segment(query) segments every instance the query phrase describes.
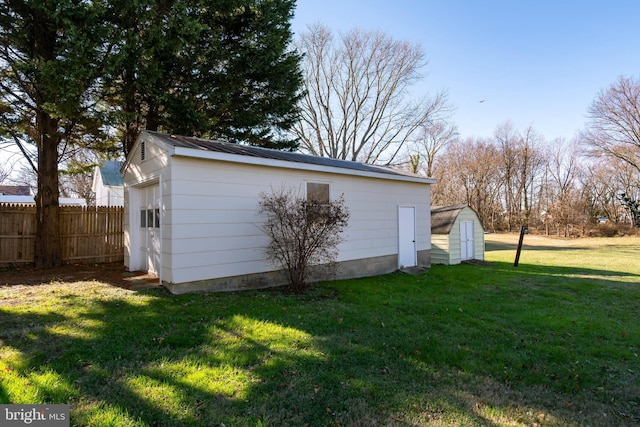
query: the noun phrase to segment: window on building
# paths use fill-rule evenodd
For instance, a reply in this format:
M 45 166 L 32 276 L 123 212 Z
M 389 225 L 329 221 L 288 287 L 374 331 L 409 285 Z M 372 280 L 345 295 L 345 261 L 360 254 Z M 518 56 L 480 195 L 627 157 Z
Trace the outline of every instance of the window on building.
M 316 203 L 321 204 L 328 204 L 330 201 L 330 188 L 329 184 L 325 183 L 321 183 L 307 182 L 307 201 Z
M 157 207 L 156 209 L 141 209 L 140 214 L 140 228 L 160 228 L 160 211 Z
M 321 183 L 307 182 L 307 199 L 310 217 L 313 222 L 319 222 L 327 219 L 329 213 L 330 193 L 330 188 L 329 184 Z

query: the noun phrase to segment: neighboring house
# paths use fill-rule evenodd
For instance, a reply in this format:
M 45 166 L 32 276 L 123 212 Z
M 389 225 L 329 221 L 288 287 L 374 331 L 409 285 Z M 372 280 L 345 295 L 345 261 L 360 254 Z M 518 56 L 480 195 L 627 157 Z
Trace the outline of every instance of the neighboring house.
M 258 213 L 260 196 L 285 188 L 297 190 L 304 196 L 308 188 L 323 188 L 332 200 L 343 195 L 351 216 L 344 234 L 345 241 L 339 246 L 338 267 L 335 278 L 349 278 L 381 274 L 407 267 L 430 266 L 430 186 L 434 180 L 383 167 L 247 146 L 144 131 L 138 138 L 123 167 L 125 206 L 124 220 L 125 240 L 125 266 L 130 270 L 142 270 L 158 276 L 163 284 L 173 293 L 261 288 L 285 284 L 284 275 L 265 259 L 264 250 L 268 240 L 260 228 L 266 218 Z
M 23 204 L 35 204 L 34 198 L 31 194 L 30 186 L 10 185 L 0 185 L 0 203 Z
M 32 193 L 29 186 L 15 185 L 0 185 L 0 195 L 5 196 L 28 196 Z
M 431 255 L 433 264 L 458 264 L 462 261 L 474 259 L 479 260 L 484 260 L 485 245 L 484 240 L 484 230 L 477 214 L 473 209 L 466 206 L 455 206 L 433 207 L 431 211 L 431 240 L 432 248 Z
M 29 186 L 0 186 L 0 203 L 4 203 L 26 205 L 35 205 L 35 200 L 31 193 Z M 86 206 L 86 202 L 85 199 L 65 198 L 59 197 L 59 205 L 76 206 Z
M 95 166 L 92 186 L 92 190 L 95 194 L 95 206 L 124 206 L 124 185 L 122 176 L 120 172 L 123 162 L 117 161 L 106 161 L 104 165 Z

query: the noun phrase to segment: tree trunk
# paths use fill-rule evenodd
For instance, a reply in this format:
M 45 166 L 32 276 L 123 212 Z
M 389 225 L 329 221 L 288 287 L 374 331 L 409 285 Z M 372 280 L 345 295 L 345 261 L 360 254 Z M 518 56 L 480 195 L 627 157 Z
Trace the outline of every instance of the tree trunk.
M 57 127 L 57 120 L 52 118 L 46 112 L 39 110 L 37 119 L 38 177 L 38 188 L 36 198 L 36 233 L 34 259 L 36 269 L 62 266 L 62 254 L 60 234 L 59 196 L 58 157 L 57 148 L 58 144 Z

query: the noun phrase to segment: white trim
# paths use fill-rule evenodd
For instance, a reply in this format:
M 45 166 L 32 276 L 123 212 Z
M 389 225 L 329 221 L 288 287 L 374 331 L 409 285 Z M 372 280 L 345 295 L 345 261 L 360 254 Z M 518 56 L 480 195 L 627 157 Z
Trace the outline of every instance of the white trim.
M 265 158 L 211 151 L 200 149 L 174 146 L 166 143 L 162 139 L 143 131 L 137 139 L 130 151 L 134 152 L 143 138 L 157 145 L 166 150 L 168 156 L 180 156 L 194 158 L 252 165 L 257 165 L 287 169 L 321 172 L 344 175 L 358 176 L 390 180 L 421 183 L 426 184 L 436 184 L 436 180 L 432 178 L 388 173 L 367 171 L 299 162 Z M 132 156 L 128 156 L 123 164 L 121 171 L 125 170 L 132 160 Z
M 475 221 L 471 220 L 461 220 L 459 225 L 460 239 L 460 260 L 463 261 L 473 259 L 475 258 Z M 469 232 L 468 225 L 470 224 L 470 234 Z M 472 251 L 469 254 L 469 248 Z
M 162 278 L 163 278 L 162 272 L 163 270 L 163 236 L 164 212 L 164 204 L 162 188 L 162 175 L 160 175 L 158 181 L 159 207 L 160 220 L 159 225 L 159 240 L 159 268 L 158 275 L 159 283 L 163 282 Z
M 325 184 L 329 186 L 329 200 L 334 200 L 332 199 L 333 191 L 333 182 L 328 180 L 308 179 L 304 178 L 306 179 L 303 179 L 304 187 L 304 198 L 307 199 L 308 197 L 308 185 L 309 183 L 316 184 Z
M 162 229 L 163 220 L 164 216 L 163 211 L 164 205 L 162 197 L 162 177 L 158 175 L 135 183 L 127 183 L 129 190 L 128 202 L 129 208 L 129 226 L 130 264 L 129 268 L 133 270 L 140 270 L 142 267 L 142 260 L 140 257 L 141 239 L 140 216 L 140 191 L 145 187 L 153 185 L 158 185 L 158 189 L 160 201 L 160 217 L 159 264 L 158 278 L 162 284 L 162 248 L 163 243 L 162 238 L 163 234 Z M 135 202 L 132 202 L 132 193 L 135 193 Z
M 398 268 L 411 267 L 415 267 L 417 264 L 417 241 L 416 243 L 417 235 L 416 212 L 417 208 L 416 205 L 405 204 L 401 204 L 397 206 L 398 218 Z M 413 248 L 412 252 L 413 258 L 412 265 L 402 265 L 400 256 L 402 247 L 401 218 L 400 213 L 403 208 L 407 208 L 412 209 L 412 224 L 411 224 L 413 231 Z

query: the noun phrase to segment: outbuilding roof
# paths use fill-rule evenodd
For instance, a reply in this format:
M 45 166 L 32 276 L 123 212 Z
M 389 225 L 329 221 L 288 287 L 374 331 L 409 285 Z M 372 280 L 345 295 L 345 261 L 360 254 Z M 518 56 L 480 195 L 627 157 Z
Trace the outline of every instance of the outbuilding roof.
M 203 139 L 199 138 L 165 134 L 152 131 L 143 131 L 170 146 L 221 153 L 245 156 L 262 159 L 275 160 L 327 167 L 331 167 L 380 174 L 384 174 L 402 177 L 420 178 L 430 182 L 434 181 L 409 172 L 389 167 L 375 165 L 357 162 L 310 155 L 233 143 Z
M 469 206 L 464 205 L 457 205 L 453 206 L 434 206 L 431 210 L 431 230 L 432 234 L 449 234 L 457 217 L 462 210 Z
M 123 162 L 117 161 L 106 161 L 104 165 L 99 166 L 99 169 L 102 180 L 103 185 L 115 187 L 124 185 L 123 177 L 120 172 Z

